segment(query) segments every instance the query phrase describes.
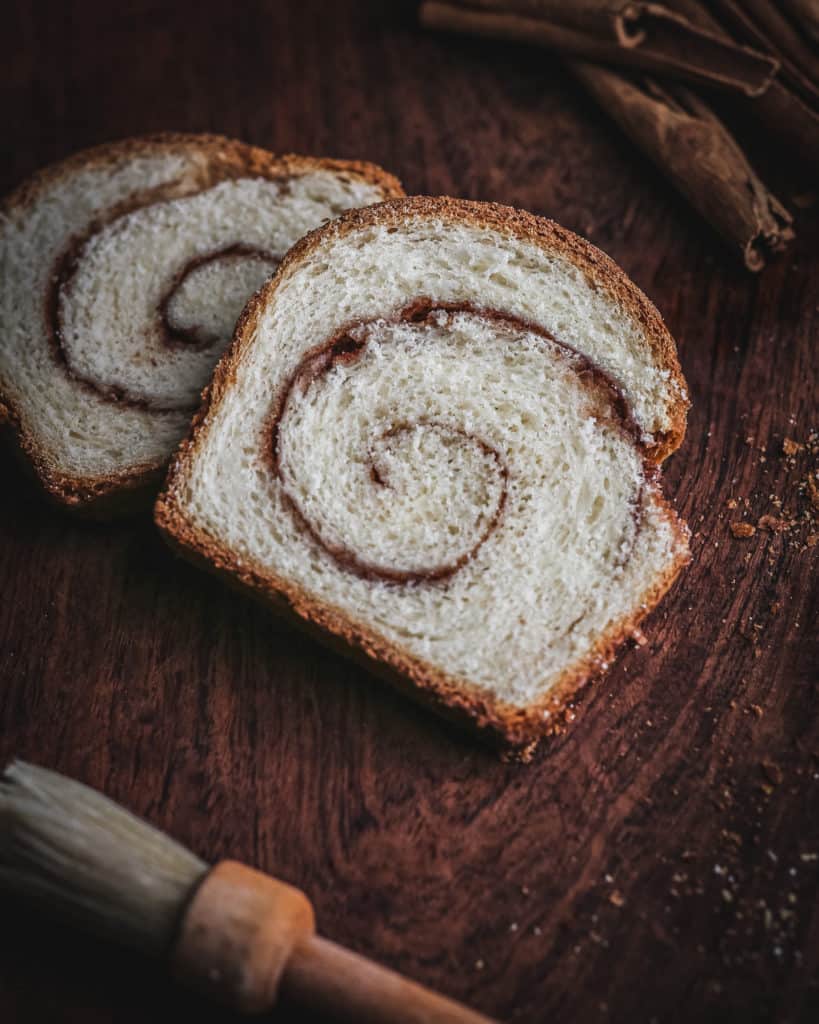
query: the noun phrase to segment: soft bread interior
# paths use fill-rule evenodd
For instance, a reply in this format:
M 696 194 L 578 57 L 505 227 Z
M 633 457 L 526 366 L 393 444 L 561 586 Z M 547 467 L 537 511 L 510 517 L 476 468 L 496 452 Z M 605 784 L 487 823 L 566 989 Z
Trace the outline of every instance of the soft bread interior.
M 125 476 L 140 466 L 162 465 L 185 431 L 199 393 L 231 333 L 236 316 L 251 293 L 274 271 L 278 260 L 303 233 L 352 206 L 365 205 L 383 198 L 382 189 L 359 178 L 319 168 L 287 178 L 286 184 L 249 174 L 200 190 L 197 184 L 209 156 L 198 146 L 154 144 L 144 156 L 124 147 L 121 155 L 47 177 L 23 202 L 7 208 L 0 219 L 0 386 L 50 473 L 81 480 Z M 158 336 L 157 307 L 178 269 L 201 253 L 217 252 L 238 244 L 259 248 L 273 260 L 234 254 L 191 270 L 168 302 L 168 321 L 183 328 L 195 325 L 205 343 L 165 345 Z M 48 292 L 62 253 L 91 232 L 79 248 L 70 283 L 60 295 L 59 307 L 68 366 L 55 350 L 48 332 Z M 114 210 L 144 194 L 148 205 L 108 221 Z M 152 204 L 150 196 L 166 187 L 179 197 Z
M 397 230 L 391 224 L 374 222 L 354 232 L 326 236 L 320 249 L 284 285 L 276 303 L 265 316 L 262 331 L 273 330 L 287 348 L 294 335 L 323 338 L 332 324 L 377 317 L 420 294 L 441 302 L 469 301 L 486 308 L 500 309 L 546 327 L 562 342 L 584 354 L 612 377 L 625 397 L 647 445 L 672 426 L 674 411 L 687 400 L 684 386 L 647 342 L 645 326 L 608 292 L 592 283 L 576 264 L 557 251 L 548 252 L 539 244 L 471 224 L 418 216 Z M 280 322 L 285 303 L 295 319 L 289 326 Z
M 232 383 L 217 398 L 174 474 L 160 523 L 207 554 L 210 545 L 230 554 L 235 570 L 251 572 L 275 588 L 339 613 L 343 633 L 412 661 L 420 677 L 444 679 L 503 708 L 537 710 L 548 720 L 550 696 L 574 674 L 589 668 L 663 590 L 687 556 L 685 534 L 647 473 L 642 448 L 669 423 L 676 385 L 667 369 L 656 365 L 640 325 L 562 255 L 474 226 L 409 215 L 403 225 L 377 224 L 324 236 L 287 265 L 253 317 L 231 361 Z M 572 349 L 514 319 L 485 317 L 472 307 L 509 311 L 541 327 Z M 607 374 L 627 396 L 637 426 L 624 421 Z M 421 295 L 430 312 L 417 321 L 395 316 Z

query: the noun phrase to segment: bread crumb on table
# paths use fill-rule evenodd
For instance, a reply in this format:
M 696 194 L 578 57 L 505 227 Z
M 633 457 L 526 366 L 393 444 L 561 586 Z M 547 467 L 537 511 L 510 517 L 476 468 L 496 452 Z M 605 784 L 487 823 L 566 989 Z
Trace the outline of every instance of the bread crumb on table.
M 768 514 L 760 517 L 757 523 L 758 529 L 766 529 L 772 532 L 779 533 L 786 531 L 791 525 L 787 520 Z
M 819 485 L 817 485 L 816 477 L 814 473 L 809 473 L 807 477 L 807 488 L 811 503 L 813 507 L 819 509 Z
M 819 509 L 819 470 L 804 466 L 804 459 L 819 457 L 819 431 L 811 430 L 802 442 L 786 435 L 781 442 L 780 457 L 789 471 L 799 471 L 799 479 L 794 483 L 792 478 L 786 485 L 789 489 L 787 494 L 768 493 L 769 511 L 756 515 L 756 521 L 740 520 L 727 523 L 734 538 L 747 539 L 761 531 L 783 538 L 783 543 L 794 542 L 801 546 L 802 551 L 815 547 L 819 542 L 818 520 L 816 514 Z M 725 507 L 732 511 L 743 506 L 748 517 L 754 515 L 750 499 L 732 497 L 725 500 Z M 746 435 L 742 440 L 764 454 L 766 446 L 757 442 L 754 436 Z M 763 495 L 750 495 L 755 504 Z M 751 558 L 747 551 L 745 557 L 746 562 Z M 795 416 L 788 421 L 795 425 Z M 772 558 L 768 564 L 775 565 Z M 731 484 L 736 484 L 736 477 Z

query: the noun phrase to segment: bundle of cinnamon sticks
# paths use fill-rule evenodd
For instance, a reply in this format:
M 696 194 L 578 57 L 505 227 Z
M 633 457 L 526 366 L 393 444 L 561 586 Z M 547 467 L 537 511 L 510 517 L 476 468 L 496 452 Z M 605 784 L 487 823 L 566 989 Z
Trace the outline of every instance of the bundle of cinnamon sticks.
M 540 45 L 565 56 L 568 68 L 623 130 L 659 167 L 699 213 L 737 250 L 750 270 L 757 271 L 793 238 L 792 216 L 759 178 L 737 139 L 714 109 L 714 104 L 752 125 L 779 151 L 819 174 L 819 0 L 665 0 L 661 3 L 616 0 L 423 0 L 419 15 L 424 26 Z

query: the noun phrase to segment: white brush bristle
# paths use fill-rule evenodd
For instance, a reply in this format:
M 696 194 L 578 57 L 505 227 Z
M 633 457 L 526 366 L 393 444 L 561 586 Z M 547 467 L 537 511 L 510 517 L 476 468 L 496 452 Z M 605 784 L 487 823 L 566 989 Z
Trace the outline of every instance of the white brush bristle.
M 16 760 L 6 770 L 0 780 L 0 884 L 79 924 L 90 931 L 151 954 L 162 955 L 170 946 L 181 914 L 192 891 L 209 867 L 185 848 L 92 789 L 56 773 Z

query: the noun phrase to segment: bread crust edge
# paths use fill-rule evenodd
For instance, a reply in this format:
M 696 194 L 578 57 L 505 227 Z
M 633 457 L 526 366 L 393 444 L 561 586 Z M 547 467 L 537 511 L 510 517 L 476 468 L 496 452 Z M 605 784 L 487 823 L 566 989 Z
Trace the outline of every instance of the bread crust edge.
M 391 199 L 363 208 L 347 210 L 335 220 L 308 233 L 290 249 L 275 275 L 260 291 L 258 298 L 265 303 L 290 270 L 313 253 L 323 243 L 369 227 L 400 227 L 407 217 L 424 217 L 482 228 L 533 244 L 550 253 L 556 253 L 570 262 L 583 273 L 592 288 L 607 292 L 642 328 L 657 369 L 668 371 L 670 385 L 677 397 L 668 407 L 669 427 L 642 452 L 658 465 L 679 447 L 684 438 L 690 403 L 687 384 L 679 363 L 676 344 L 656 307 L 645 294 L 610 257 L 587 240 L 553 221 L 519 209 L 495 203 L 461 199 L 445 196 L 410 196 Z M 240 341 L 237 322 L 237 332 L 225 355 Z
M 309 597 L 303 589 L 281 578 L 242 562 L 210 535 L 187 525 L 172 500 L 163 495 L 154 507 L 155 522 L 170 549 L 190 563 L 213 574 L 234 589 L 253 596 L 282 619 L 385 682 L 404 695 L 518 760 L 528 760 L 541 740 L 563 734 L 575 717 L 577 701 L 597 677 L 602 676 L 620 648 L 637 634 L 641 621 L 654 610 L 690 560 L 686 528 L 672 511 L 677 543 L 675 558 L 663 575 L 653 581 L 638 603 L 638 611 L 608 628 L 585 659 L 566 670 L 542 700 L 523 708 L 493 699 L 467 680 L 449 675 L 405 652 L 341 610 Z

